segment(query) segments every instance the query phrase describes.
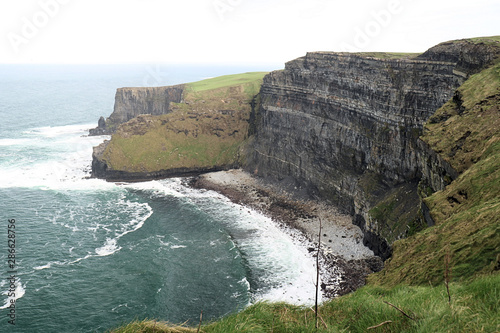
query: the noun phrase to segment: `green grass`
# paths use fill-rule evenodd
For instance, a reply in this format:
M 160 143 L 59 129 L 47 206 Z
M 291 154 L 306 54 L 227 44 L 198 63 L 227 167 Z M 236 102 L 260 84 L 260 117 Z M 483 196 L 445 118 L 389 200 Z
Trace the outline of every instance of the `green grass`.
M 199 92 L 208 90 L 212 90 L 224 87 L 236 86 L 245 84 L 249 84 L 258 83 L 258 87 L 267 73 L 268 72 L 250 72 L 246 73 L 221 76 L 213 78 L 203 80 L 196 82 L 186 84 L 187 89 L 193 92 Z M 258 91 L 254 91 L 254 95 L 257 94 Z
M 196 332 L 196 330 L 192 328 L 187 327 L 180 325 L 173 325 L 169 323 L 160 321 L 145 319 L 147 320 L 137 320 L 109 332 L 118 333 L 139 333 L 137 332 L 146 333 L 189 333 Z
M 476 43 L 494 44 L 498 45 L 499 42 L 500 44 L 500 36 L 491 36 L 487 37 L 485 37 L 471 38 L 466 40 Z
M 142 115 L 120 126 L 113 136 L 102 157 L 110 169 L 131 172 L 150 172 L 180 168 L 210 168 L 216 166 L 222 167 L 235 165 L 239 161 L 240 147 L 247 138 L 251 108 L 250 103 L 259 90 L 265 72 L 257 72 L 223 76 L 188 84 L 183 97 L 184 103 L 173 103 L 173 112 L 165 115 L 158 116 Z
M 457 90 L 457 95 L 461 98 L 450 100 L 432 116 L 429 122 L 425 127 L 422 139 L 426 142 L 445 159 L 459 172 L 463 172 L 473 164 L 479 160 L 485 149 L 491 144 L 490 140 L 499 135 L 500 121 L 498 114 L 500 95 L 500 61 L 497 64 L 472 76 Z
M 470 109 L 475 105 L 492 95 L 500 93 L 500 62 L 497 62 L 497 64 L 486 69 L 470 77 L 458 90 L 461 93 L 465 108 Z
M 311 332 L 384 332 L 498 332 L 500 328 L 500 274 L 480 278 L 470 283 L 450 283 L 451 303 L 448 303 L 447 291 L 443 285 L 414 287 L 402 285 L 392 288 L 366 286 L 348 295 L 327 302 L 320 307 L 319 313 L 323 320 L 319 320 L 319 327 L 316 331 L 314 312 L 310 308 L 290 305 L 282 303 L 257 303 L 238 313 L 233 314 L 211 323 L 203 324 L 200 331 L 208 333 L 247 332 L 304 333 Z M 133 322 L 127 326 L 111 331 L 115 333 L 136 332 L 178 332 L 167 326 L 163 331 L 156 323 L 156 330 L 151 329 L 155 322 Z M 415 320 L 410 319 L 385 302 L 393 304 Z M 392 321 L 373 330 L 367 329 L 388 321 Z M 181 332 L 196 332 L 196 327 L 190 330 Z

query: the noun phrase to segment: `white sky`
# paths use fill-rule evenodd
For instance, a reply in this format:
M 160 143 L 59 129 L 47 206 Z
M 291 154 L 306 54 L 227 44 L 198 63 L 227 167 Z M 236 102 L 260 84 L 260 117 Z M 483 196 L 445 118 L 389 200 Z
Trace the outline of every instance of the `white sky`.
M 500 35 L 500 0 L 247 0 L 0 0 L 0 63 L 244 63 L 248 64 L 271 63 L 282 63 L 304 55 L 309 51 L 383 51 L 422 52 L 439 42 L 470 37 Z

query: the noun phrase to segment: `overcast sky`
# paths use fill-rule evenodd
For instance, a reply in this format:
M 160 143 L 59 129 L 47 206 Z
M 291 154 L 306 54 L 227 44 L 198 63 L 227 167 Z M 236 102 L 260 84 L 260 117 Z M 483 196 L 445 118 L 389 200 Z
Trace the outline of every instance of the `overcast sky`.
M 500 0 L 244 0 L 11 0 L 0 0 L 0 63 L 244 63 L 248 64 L 271 63 L 282 63 L 304 55 L 309 51 L 385 51 L 422 52 L 441 41 L 479 36 L 500 35 Z

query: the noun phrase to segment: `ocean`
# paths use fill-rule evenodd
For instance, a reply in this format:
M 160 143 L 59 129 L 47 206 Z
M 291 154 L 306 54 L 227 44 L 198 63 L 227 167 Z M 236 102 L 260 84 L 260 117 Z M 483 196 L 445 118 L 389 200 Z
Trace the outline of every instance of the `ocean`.
M 267 217 L 251 209 L 234 204 L 218 193 L 190 188 L 182 178 L 127 184 L 117 184 L 89 178 L 92 148 L 109 137 L 88 137 L 88 130 L 96 126 L 99 116 L 109 116 L 113 109 L 115 91 L 118 87 L 168 85 L 194 81 L 209 77 L 270 68 L 148 65 L 0 65 L 0 221 L 0 332 L 103 332 L 133 320 L 150 318 L 177 323 L 189 322 L 196 327 L 201 311 L 206 322 L 240 310 L 259 300 L 282 301 L 298 304 L 311 304 L 314 299 L 315 260 L 292 232 L 282 229 Z

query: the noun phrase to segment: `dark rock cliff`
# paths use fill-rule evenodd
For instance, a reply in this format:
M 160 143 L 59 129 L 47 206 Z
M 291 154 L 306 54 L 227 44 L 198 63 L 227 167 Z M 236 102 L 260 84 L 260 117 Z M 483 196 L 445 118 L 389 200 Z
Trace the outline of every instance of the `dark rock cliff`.
M 158 115 L 167 114 L 172 111 L 170 102 L 181 103 L 184 89 L 184 85 L 175 85 L 177 86 L 155 87 L 123 88 L 118 88 L 115 97 L 114 111 L 109 118 L 105 119 L 101 117 L 98 123 L 98 127 L 89 131 L 89 135 L 108 135 L 114 133 L 118 125 L 126 122 L 142 114 Z
M 256 116 L 258 129 L 253 144 L 248 150 L 245 169 L 258 175 L 294 186 L 315 196 L 328 200 L 356 218 L 355 223 L 361 227 L 365 234 L 364 242 L 378 255 L 385 259 L 391 255 L 391 245 L 394 240 L 404 237 L 422 223 L 417 186 L 422 176 L 428 177 L 438 190 L 446 185 L 445 175 L 457 176 L 456 172 L 418 139 L 424 124 L 434 112 L 453 96 L 455 91 L 469 75 L 479 70 L 496 57 L 497 50 L 465 41 L 451 47 L 445 43 L 438 45 L 415 59 L 378 59 L 355 54 L 319 52 L 309 53 L 304 57 L 288 62 L 284 70 L 273 72 L 266 76 L 261 91 L 261 106 Z
M 425 52 L 416 58 L 420 59 L 434 61 L 443 61 L 455 63 L 455 71 L 463 73 L 466 75 L 470 75 L 478 72 L 500 56 L 500 48 L 498 45 L 490 43 L 476 43 L 469 40 L 461 40 L 457 41 L 452 41 L 441 43 Z
M 391 243 L 435 222 L 420 197 L 443 188 L 460 175 L 446 160 L 420 139 L 423 126 L 444 103 L 451 99 L 456 101 L 458 113 L 461 109 L 461 98 L 457 90 L 470 76 L 487 66 L 500 55 L 500 46 L 476 41 L 462 40 L 439 44 L 415 58 L 395 59 L 385 54 L 383 59 L 359 54 L 324 52 L 314 52 L 287 63 L 284 70 L 272 72 L 265 77 L 258 96 L 251 101 L 252 110 L 248 122 L 250 139 L 240 160 L 246 170 L 283 186 L 297 193 L 326 200 L 353 216 L 354 222 L 364 231 L 364 243 L 383 259 L 391 257 Z M 172 103 L 182 103 L 184 86 L 151 88 L 123 88 L 117 90 L 114 113 L 107 119 L 101 118 L 98 127 L 90 132 L 95 135 L 113 133 L 119 125 L 141 114 L 164 115 L 172 111 Z M 175 168 L 152 173 L 134 173 L 110 170 L 102 160 L 105 144 L 94 150 L 93 176 L 119 180 L 129 176 L 135 179 L 148 179 L 187 174 L 190 169 Z

